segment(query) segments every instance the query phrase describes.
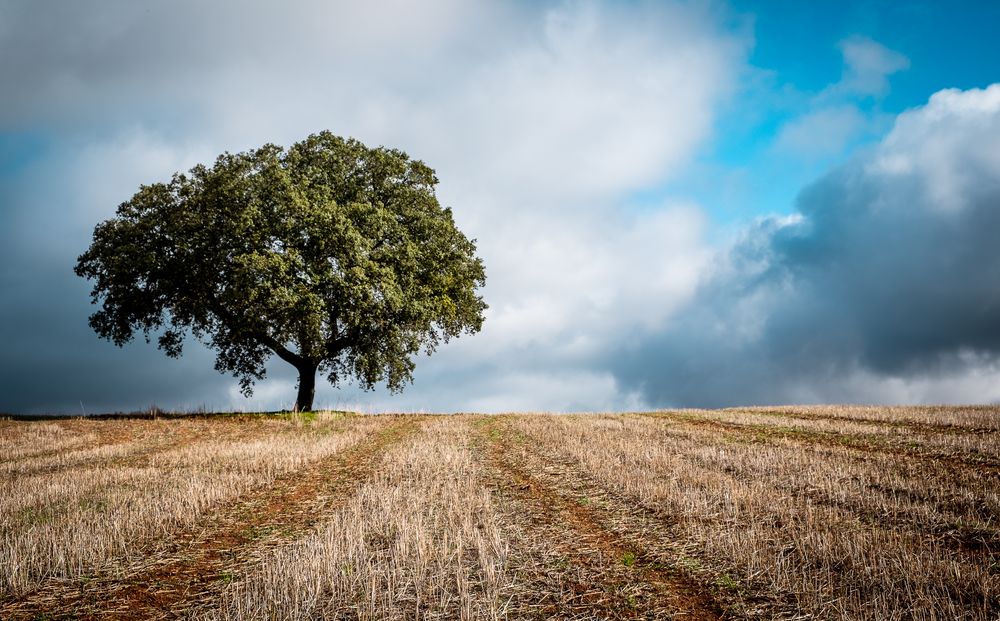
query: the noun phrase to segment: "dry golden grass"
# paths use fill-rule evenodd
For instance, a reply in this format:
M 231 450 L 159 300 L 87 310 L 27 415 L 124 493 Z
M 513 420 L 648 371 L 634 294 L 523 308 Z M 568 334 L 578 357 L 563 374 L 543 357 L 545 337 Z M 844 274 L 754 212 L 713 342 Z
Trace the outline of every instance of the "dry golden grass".
M 150 432 L 148 421 L 104 421 L 91 423 L 92 430 L 75 436 L 79 425 L 75 420 L 57 433 L 60 424 L 22 425 L 23 435 L 6 428 L 0 453 L 27 456 L 25 446 L 38 441 L 39 434 L 56 437 L 57 450 L 77 449 L 60 460 L 49 451 L 35 450 L 36 460 L 4 462 L 7 473 L 0 483 L 0 568 L 0 597 L 15 597 L 52 578 L 72 579 L 92 574 L 110 560 L 128 558 L 139 553 L 146 541 L 192 525 L 207 511 L 251 489 L 261 487 L 282 473 L 290 472 L 359 441 L 367 426 L 335 423 L 305 427 L 293 422 L 276 420 L 238 421 L 159 421 Z M 132 426 L 138 439 L 86 449 L 119 432 L 127 437 Z M 145 440 L 158 437 L 163 441 L 146 445 Z M 155 431 L 171 436 L 164 441 Z
M 507 545 L 493 497 L 479 484 L 480 471 L 469 446 L 467 425 L 458 420 L 434 419 L 425 422 L 426 430 L 413 440 L 386 453 L 374 477 L 313 533 L 265 558 L 254 571 L 223 592 L 219 608 L 201 615 L 208 619 L 300 619 L 333 618 L 383 619 L 428 618 L 495 619 L 503 616 L 503 593 L 512 579 L 506 572 Z
M 893 453 L 815 442 L 807 436 L 727 433 L 701 424 L 703 418 L 748 425 L 761 424 L 756 415 L 727 412 L 707 412 L 663 417 L 522 417 L 513 422 L 536 456 L 567 460 L 574 474 L 590 479 L 622 500 L 633 502 L 646 512 L 663 518 L 664 534 L 689 545 L 684 556 L 664 559 L 703 571 L 732 591 L 768 597 L 775 605 L 822 618 L 879 619 L 925 618 L 929 619 L 996 618 L 1000 595 L 1000 568 L 998 561 L 1000 494 L 996 470 L 974 465 L 960 465 L 945 459 L 909 459 Z
M 993 408 L 814 407 L 668 411 L 618 415 L 553 415 L 275 418 L 267 417 L 0 422 L 0 619 L 73 616 L 80 619 L 193 618 L 218 621 L 238 619 L 526 619 L 531 618 L 996 619 L 1000 617 L 1000 410 Z
M 946 428 L 953 427 L 963 431 L 987 430 L 992 431 L 1000 431 L 1000 406 L 907 406 L 891 407 L 883 406 L 837 405 L 800 407 L 792 406 L 741 408 L 733 408 L 732 411 L 753 412 L 772 412 L 793 416 L 800 415 L 812 418 L 825 418 L 886 423 L 893 425 L 920 425 L 937 428 Z

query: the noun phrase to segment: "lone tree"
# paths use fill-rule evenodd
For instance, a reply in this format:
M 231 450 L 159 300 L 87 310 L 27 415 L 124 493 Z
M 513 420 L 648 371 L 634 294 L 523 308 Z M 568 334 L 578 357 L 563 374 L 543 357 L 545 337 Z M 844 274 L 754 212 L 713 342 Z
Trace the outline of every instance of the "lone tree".
M 185 334 L 192 333 L 217 352 L 215 369 L 238 377 L 244 395 L 251 396 L 254 381 L 265 377 L 265 363 L 272 353 L 295 367 L 300 374 L 295 409 L 312 410 L 317 371 L 322 371 L 333 385 L 352 377 L 368 390 L 380 381 L 396 392 L 412 379 L 413 357 L 422 347 L 430 354 L 442 340 L 480 330 L 486 305 L 476 289 L 485 285 L 484 268 L 472 242 L 455 227 L 450 208 L 442 208 L 435 196 L 436 175 L 431 168 L 395 149 L 369 147 L 322 131 L 286 149 L 270 144 L 245 153 L 221 155 L 211 167 L 199 165 L 165 183 L 146 185 L 118 208 L 116 216 L 96 226 L 92 246 L 78 258 L 75 273 L 95 281 L 91 297 L 101 307 L 88 322 L 98 335 L 122 346 L 141 330 L 147 341 L 158 332 L 158 346 L 170 357 L 180 357 Z

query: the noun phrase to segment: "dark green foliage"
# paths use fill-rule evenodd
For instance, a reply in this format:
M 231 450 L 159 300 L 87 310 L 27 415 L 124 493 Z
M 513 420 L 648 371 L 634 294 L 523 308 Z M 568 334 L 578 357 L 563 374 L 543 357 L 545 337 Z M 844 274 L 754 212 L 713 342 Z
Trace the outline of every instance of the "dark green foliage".
M 264 377 L 266 361 L 273 352 L 300 371 L 300 409 L 311 409 L 311 393 L 304 404 L 301 390 L 320 369 L 333 384 L 352 377 L 367 389 L 381 381 L 397 392 L 412 378 L 413 356 L 422 348 L 431 353 L 440 342 L 481 328 L 486 303 L 475 291 L 486 282 L 482 261 L 475 254 L 475 245 L 455 227 L 450 209 L 440 207 L 433 190 L 438 181 L 433 170 L 396 149 L 374 148 L 323 131 L 285 150 L 273 144 L 242 154 L 222 154 L 211 168 L 200 165 L 166 183 L 147 184 L 118 208 L 117 216 L 96 226 L 92 246 L 77 260 L 76 274 L 95 281 L 91 299 L 102 307 L 89 320 L 97 334 L 122 346 L 138 332 L 159 332 L 159 347 L 170 356 L 180 356 L 185 334 L 189 331 L 217 351 L 216 369 L 239 378 L 244 393 L 250 395 L 254 381 Z

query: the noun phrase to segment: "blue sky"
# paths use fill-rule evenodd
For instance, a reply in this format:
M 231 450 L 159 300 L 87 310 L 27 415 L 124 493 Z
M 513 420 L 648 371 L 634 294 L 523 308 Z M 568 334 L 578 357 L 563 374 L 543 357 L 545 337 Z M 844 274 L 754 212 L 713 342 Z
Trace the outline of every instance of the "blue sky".
M 87 328 L 88 285 L 71 273 L 96 224 L 139 187 L 214 157 L 271 142 L 287 145 L 319 129 L 405 149 L 439 171 L 439 196 L 478 245 L 487 265 L 489 314 L 483 331 L 419 359 L 415 383 L 401 395 L 323 386 L 317 404 L 375 410 L 564 410 L 802 402 L 979 402 L 1000 400 L 1000 301 L 1000 252 L 993 249 L 1000 167 L 991 155 L 1000 124 L 1000 57 L 995 37 L 1000 5 L 987 2 L 571 2 L 507 3 L 436 0 L 416 8 L 405 2 L 250 4 L 97 2 L 44 7 L 0 0 L 0 80 L 6 85 L 0 121 L 0 411 L 130 410 L 156 403 L 165 408 L 286 408 L 294 396 L 294 376 L 277 361 L 250 401 L 239 396 L 235 381 L 212 371 L 212 353 L 193 343 L 182 360 L 170 360 L 142 341 L 119 349 L 99 340 Z
M 1000 4 L 989 2 L 801 2 L 776 0 L 771 2 L 734 2 L 730 4 L 738 25 L 752 30 L 753 44 L 748 56 L 749 72 L 742 84 L 744 98 L 737 98 L 718 120 L 716 135 L 700 158 L 708 166 L 719 165 L 730 170 L 744 170 L 758 182 L 751 185 L 751 196 L 737 205 L 726 197 L 718 198 L 718 218 L 741 218 L 749 211 L 758 214 L 793 211 L 796 194 L 804 185 L 835 164 L 846 160 L 853 152 L 883 135 L 895 114 L 927 102 L 930 95 L 945 88 L 982 88 L 1000 77 L 1000 59 L 993 41 L 996 25 L 1000 23 Z M 814 97 L 842 79 L 845 67 L 842 43 L 853 38 L 868 39 L 904 56 L 909 66 L 890 73 L 886 90 L 876 95 L 844 95 L 837 104 L 856 107 L 862 118 L 873 126 L 847 141 L 842 150 L 820 156 L 815 154 L 802 160 L 796 153 L 775 153 L 773 146 L 783 126 L 815 108 Z

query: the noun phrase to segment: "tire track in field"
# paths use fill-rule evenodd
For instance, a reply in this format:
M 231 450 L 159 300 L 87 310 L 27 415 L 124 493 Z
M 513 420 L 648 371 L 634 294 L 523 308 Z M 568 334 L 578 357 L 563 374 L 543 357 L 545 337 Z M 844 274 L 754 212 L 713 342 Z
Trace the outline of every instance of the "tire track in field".
M 873 528 L 899 530 L 913 536 L 945 542 L 955 551 L 977 557 L 1000 549 L 1000 531 L 990 527 L 970 524 L 962 518 L 947 515 L 955 500 L 935 498 L 932 494 L 922 494 L 914 490 L 876 485 L 868 485 L 867 489 L 873 493 L 881 493 L 888 500 L 896 496 L 901 496 L 914 503 L 918 503 L 942 517 L 934 521 L 910 510 L 894 512 L 880 511 L 865 502 L 863 497 L 841 497 L 830 491 L 804 483 L 796 485 L 788 485 L 772 480 L 764 481 L 771 489 L 808 502 L 815 506 L 832 509 Z M 747 485 L 761 482 L 760 478 L 752 471 L 733 465 L 723 467 L 698 459 L 688 458 L 688 463 L 711 472 L 736 484 Z M 979 516 L 987 525 L 992 519 L 988 513 Z M 973 510 L 985 510 L 977 503 Z
M 72 450 L 69 454 L 111 446 L 121 446 L 129 449 L 122 453 L 109 455 L 92 455 L 56 463 L 28 465 L 22 469 L 13 469 L 3 473 L 20 481 L 29 481 L 34 477 L 71 472 L 77 475 L 98 470 L 117 468 L 147 468 L 155 457 L 195 445 L 207 438 L 214 443 L 220 440 L 237 441 L 254 437 L 253 433 L 249 434 L 235 423 L 228 421 L 210 421 L 210 437 L 205 433 L 206 429 L 193 427 L 186 424 L 173 431 L 172 435 L 164 438 L 148 429 L 143 430 L 144 435 L 138 436 L 117 430 L 118 440 L 91 448 Z M 51 495 L 41 502 L 21 507 L 20 511 L 33 510 L 41 513 L 58 501 L 58 496 Z M 78 488 L 86 490 L 88 494 L 98 492 L 100 484 L 87 481 Z M 99 425 L 104 424 L 104 419 L 98 419 L 87 423 Z
M 10 463 L 20 463 L 43 459 L 60 455 L 68 455 L 127 443 L 134 439 L 134 434 L 129 434 L 120 426 L 114 429 L 102 429 L 98 427 L 97 432 L 92 440 L 74 446 L 54 448 L 47 447 L 6 459 Z M 100 422 L 77 418 L 57 419 L 40 424 L 51 424 L 63 430 L 82 434 L 91 433 L 90 427 Z M 15 421 L 9 427 L 15 430 L 19 426 L 25 429 L 27 425 L 39 424 L 39 421 Z
M 636 416 L 669 420 L 682 424 L 732 432 L 756 441 L 767 442 L 773 439 L 786 439 L 810 444 L 835 447 L 854 451 L 904 457 L 913 460 L 943 463 L 966 469 L 1000 471 L 1000 460 L 990 456 L 977 456 L 971 453 L 941 453 L 886 442 L 883 438 L 870 435 L 856 435 L 817 430 L 784 428 L 756 423 L 739 423 L 714 419 L 704 416 L 678 412 L 660 411 L 637 413 Z
M 782 587 L 770 581 L 755 564 L 739 565 L 728 563 L 725 556 L 713 555 L 703 547 L 704 539 L 685 540 L 683 524 L 693 518 L 681 507 L 678 515 L 669 510 L 662 510 L 653 503 L 641 504 L 639 496 L 631 496 L 628 484 L 619 486 L 592 476 L 580 457 L 561 449 L 560 443 L 541 442 L 542 431 L 536 440 L 534 429 L 526 425 L 523 429 L 510 420 L 511 433 L 523 437 L 524 464 L 562 481 L 578 495 L 590 495 L 604 511 L 604 524 L 609 529 L 648 542 L 647 548 L 687 571 L 721 587 L 720 598 L 726 605 L 726 612 L 736 619 L 803 619 L 802 596 L 810 594 L 787 582 Z M 970 606 L 970 610 L 987 610 L 995 598 L 990 596 L 990 587 L 972 591 L 971 598 L 960 583 L 947 584 L 933 596 Z M 693 520 L 715 525 L 716 529 L 738 529 L 746 525 L 731 521 L 718 512 L 705 512 L 694 516 Z M 781 530 L 785 526 L 780 522 L 767 526 L 775 528 L 772 534 L 764 537 L 768 542 L 783 541 Z M 806 562 L 792 570 L 806 574 L 821 566 L 811 564 L 810 555 L 799 557 Z M 833 609 L 822 602 L 823 607 L 812 611 L 825 619 Z M 895 587 L 895 578 L 883 582 L 878 588 Z M 893 606 L 901 610 L 906 609 L 904 597 Z M 846 582 L 847 589 L 855 589 L 857 582 Z M 668 545 L 664 550 L 661 543 L 665 538 Z M 832 564 L 833 572 L 839 571 L 838 565 Z M 582 438 L 568 439 L 564 441 L 575 442 Z M 676 544 L 680 557 L 673 549 Z M 684 550 L 686 540 L 691 544 Z M 677 534 L 671 541 L 670 534 Z
M 345 502 L 375 471 L 382 453 L 391 445 L 417 431 L 419 422 L 418 418 L 398 416 L 359 443 L 278 478 L 267 487 L 245 495 L 221 510 L 200 528 L 178 534 L 169 546 L 148 556 L 124 571 L 110 570 L 88 582 L 70 585 L 60 584 L 41 589 L 0 609 L 0 618 L 13 620 L 34 618 L 94 620 L 171 619 L 183 617 L 184 612 L 215 597 L 233 575 L 258 560 L 267 550 L 307 532 L 330 510 Z
M 738 414 L 746 414 L 811 421 L 864 424 L 900 429 L 924 435 L 964 435 L 981 436 L 998 433 L 996 428 L 965 425 L 958 423 L 933 423 L 929 422 L 903 419 L 896 420 L 859 416 L 839 416 L 831 414 L 825 414 L 820 411 L 794 409 L 782 410 L 775 410 L 734 407 L 726 408 L 720 411 Z
M 65 454 L 67 458 L 60 462 L 33 464 L 27 463 L 18 468 L 12 468 L 8 473 L 13 476 L 22 477 L 36 476 L 59 473 L 63 471 L 115 467 L 140 467 L 148 464 L 151 457 L 193 444 L 199 438 L 194 430 L 184 428 L 176 435 L 165 440 L 151 443 L 144 438 L 137 439 L 134 435 L 128 440 L 121 440 L 74 450 Z M 124 453 L 106 455 L 97 454 L 82 456 L 85 451 L 93 451 L 112 446 L 126 448 Z M 60 451 L 56 451 L 47 457 L 58 455 Z M 45 459 L 33 458 L 39 461 Z
M 523 446 L 523 439 L 515 436 L 499 418 L 489 418 L 480 425 L 478 438 L 487 475 L 487 484 L 501 495 L 515 499 L 531 513 L 525 520 L 540 537 L 549 538 L 548 544 L 562 549 L 568 558 L 604 584 L 575 585 L 577 593 L 562 602 L 539 610 L 539 618 L 546 618 L 567 613 L 572 618 L 675 618 L 705 621 L 723 619 L 723 607 L 705 588 L 675 568 L 665 565 L 646 549 L 640 540 L 606 528 L 607 518 L 601 509 L 585 502 L 586 498 L 577 495 L 533 472 L 516 454 Z M 561 531 L 555 541 L 544 527 Z M 611 598 L 608 593 L 626 593 L 624 598 Z M 620 575 L 623 564 L 630 570 L 626 576 Z
M 97 440 L 90 444 L 71 448 L 46 450 L 12 459 L 7 471 L 10 475 L 22 477 L 56 473 L 65 470 L 100 467 L 145 465 L 152 456 L 190 445 L 206 436 L 206 430 L 210 431 L 213 439 L 237 439 L 246 434 L 239 424 L 229 420 L 199 419 L 193 414 L 189 420 L 175 419 L 180 425 L 168 428 L 173 435 L 163 438 L 163 429 L 155 429 L 155 420 L 140 419 L 128 420 L 96 418 L 92 420 L 76 419 L 54 423 L 66 428 L 76 427 L 80 433 L 96 433 Z M 90 454 L 110 447 L 122 447 L 124 452 L 108 455 Z M 63 457 L 61 461 L 46 463 L 52 457 Z M 223 436 L 215 435 L 221 430 Z
M 50 494 L 44 499 L 34 503 L 24 504 L 16 509 L 22 514 L 33 515 L 45 514 L 46 510 L 65 502 L 65 496 L 71 493 L 78 493 L 83 489 L 87 497 L 99 493 L 101 484 L 86 479 L 85 475 L 97 470 L 116 468 L 145 468 L 153 457 L 190 446 L 198 440 L 198 436 L 190 430 L 184 429 L 174 437 L 151 444 L 138 440 L 121 442 L 104 446 L 118 446 L 134 444 L 131 448 L 123 453 L 108 455 L 94 455 L 52 464 L 37 464 L 21 469 L 12 469 L 2 473 L 11 478 L 11 484 L 24 485 L 38 484 L 33 479 L 70 472 L 87 482 L 82 483 L 73 490 Z M 12 528 L 24 527 L 20 519 L 12 518 L 9 524 Z M 4 599 L 0 597 L 0 605 Z
M 860 498 L 845 498 L 837 496 L 826 490 L 808 485 L 787 485 L 774 480 L 766 480 L 767 485 L 772 489 L 804 499 L 813 504 L 847 513 L 863 523 L 879 528 L 891 527 L 905 530 L 915 536 L 932 537 L 946 542 L 958 552 L 975 555 L 1000 550 L 1000 530 L 966 523 L 962 518 L 943 517 L 937 522 L 920 521 L 916 514 L 909 511 L 896 513 L 875 510 Z M 910 502 L 919 503 L 939 514 L 946 514 L 955 507 L 956 499 L 941 499 L 931 494 L 903 488 L 893 488 L 882 485 L 869 485 L 868 489 L 886 497 L 901 496 Z M 724 467 L 685 455 L 688 463 L 740 484 L 758 483 L 762 480 L 752 472 L 734 465 Z M 847 452 L 833 453 L 844 459 L 881 459 L 879 451 L 861 451 L 849 448 Z M 994 520 L 993 515 L 978 501 L 969 507 L 987 524 Z M 964 470 L 948 462 L 940 463 L 936 460 L 922 460 L 944 468 L 954 477 Z M 655 420 L 646 414 L 627 414 L 628 419 L 655 424 Z M 712 442 L 691 439 L 702 446 L 712 446 Z M 668 433 L 671 428 L 660 425 L 660 433 Z

